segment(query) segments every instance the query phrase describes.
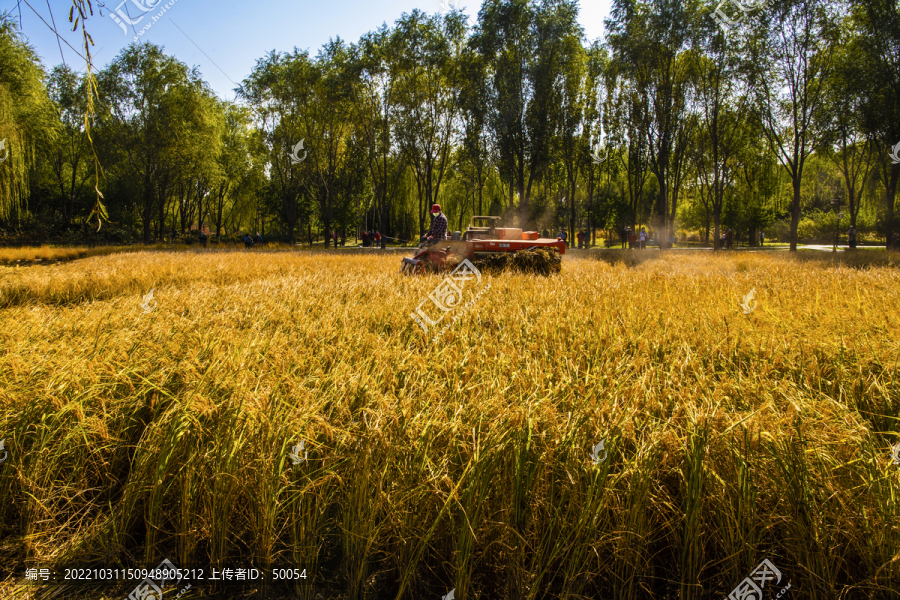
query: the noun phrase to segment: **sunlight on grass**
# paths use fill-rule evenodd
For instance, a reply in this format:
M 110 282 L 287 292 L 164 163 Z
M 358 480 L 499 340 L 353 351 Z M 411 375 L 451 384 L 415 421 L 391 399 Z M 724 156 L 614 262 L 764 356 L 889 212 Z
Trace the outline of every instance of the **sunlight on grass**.
M 560 276 L 483 275 L 491 289 L 434 345 L 409 316 L 442 280 L 437 276 L 406 278 L 399 274 L 399 256 L 282 252 L 145 252 L 115 254 L 46 267 L 0 268 L 0 407 L 9 458 L 0 471 L 0 518 L 6 563 L 20 565 L 74 558 L 158 562 L 259 565 L 298 562 L 356 598 L 368 593 L 430 597 L 456 587 L 458 598 L 611 597 L 724 597 L 766 556 L 807 596 L 829 598 L 851 582 L 876 598 L 888 598 L 900 575 L 900 513 L 896 501 L 900 472 L 890 465 L 889 445 L 899 440 L 900 276 L 893 258 L 744 254 L 608 253 L 603 260 L 566 256 Z M 293 466 L 287 452 L 303 439 L 309 459 Z M 590 449 L 603 439 L 609 459 L 594 465 Z M 745 315 L 738 304 L 752 288 L 757 305 Z M 153 288 L 149 313 L 140 303 Z
M 48 244 L 38 247 L 28 247 L 0 248 L 0 262 L 31 261 L 38 259 L 45 260 L 68 260 L 76 258 L 83 258 L 93 256 L 100 256 L 114 253 L 131 251 L 132 247 L 114 246 L 104 246 L 91 248 L 83 247 L 70 248 L 66 247 L 52 247 Z

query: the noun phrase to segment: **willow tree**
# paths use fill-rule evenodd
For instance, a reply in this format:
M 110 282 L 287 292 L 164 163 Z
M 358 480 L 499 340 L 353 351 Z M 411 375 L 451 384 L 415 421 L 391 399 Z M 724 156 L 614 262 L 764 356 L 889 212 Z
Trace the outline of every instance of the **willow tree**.
M 52 174 L 53 181 L 59 193 L 59 203 L 64 220 L 67 225 L 74 223 L 76 209 L 76 199 L 84 200 L 89 192 L 92 197 L 95 192 L 91 187 L 91 179 L 95 176 L 94 161 L 84 123 L 84 116 L 87 110 L 85 101 L 87 82 L 72 69 L 63 65 L 58 65 L 52 70 L 48 79 L 48 92 L 57 109 L 61 124 L 58 142 L 48 156 L 47 163 Z
M 0 162 L 0 219 L 8 219 L 20 210 L 28 196 L 28 175 L 37 155 L 47 150 L 58 133 L 59 121 L 44 85 L 45 73 L 33 48 L 25 42 L 12 20 L 6 16 L 0 14 Z
M 165 54 L 160 46 L 146 43 L 127 47 L 97 78 L 103 102 L 99 114 L 102 153 L 108 158 L 108 169 L 122 181 L 128 182 L 140 199 L 139 209 L 143 227 L 143 242 L 148 245 L 151 240 L 151 225 L 156 217 L 157 239 L 162 235 L 168 201 L 184 171 L 184 148 L 213 143 L 215 135 L 214 103 L 209 100 L 210 93 L 196 71 L 189 70 L 185 64 Z
M 207 209 L 215 226 L 216 236 L 221 235 L 224 223 L 234 209 L 234 196 L 240 194 L 251 180 L 264 179 L 262 173 L 266 165 L 267 152 L 258 132 L 254 133 L 252 126 L 252 113 L 249 107 L 230 102 L 223 102 L 224 120 L 217 158 L 219 176 L 215 181 L 211 199 L 207 204 Z M 201 224 L 204 220 L 205 211 L 201 217 Z M 253 147 L 259 151 L 253 152 Z

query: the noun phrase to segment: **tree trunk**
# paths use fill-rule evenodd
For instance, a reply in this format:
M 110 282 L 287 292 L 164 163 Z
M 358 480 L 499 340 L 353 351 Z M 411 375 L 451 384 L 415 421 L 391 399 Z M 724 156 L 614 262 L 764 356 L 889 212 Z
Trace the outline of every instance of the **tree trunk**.
M 895 200 L 897 184 L 900 177 L 900 164 L 895 164 L 891 167 L 891 171 L 886 186 L 886 214 L 885 214 L 887 229 L 886 244 L 886 248 L 891 249 L 893 242 L 893 237 L 896 226 L 894 222 Z
M 145 181 L 143 193 L 143 205 L 141 208 L 141 215 L 143 230 L 143 241 L 144 245 L 150 245 L 151 231 L 151 213 L 153 206 L 153 193 L 151 184 L 148 177 L 145 177 Z
M 720 215 L 718 211 L 714 211 L 714 236 L 713 245 L 715 252 L 720 248 L 720 236 L 721 238 L 720 229 Z
M 657 211 L 657 217 L 659 220 L 659 224 L 658 228 L 659 232 L 657 236 L 660 250 L 664 249 L 666 241 L 665 231 L 667 226 L 668 218 L 668 191 L 666 182 L 660 178 Z
M 711 220 L 710 212 L 707 208 L 706 212 L 706 216 L 705 237 L 704 242 L 707 246 L 709 243 L 709 236 L 710 232 Z
M 527 223 L 529 218 L 528 211 L 528 202 L 525 193 L 525 181 L 524 156 L 520 155 L 518 174 L 519 178 L 519 212 L 523 223 Z
M 793 196 L 791 210 L 790 246 L 790 252 L 796 252 L 798 239 L 797 239 L 800 210 L 801 182 L 799 177 L 792 177 L 793 189 Z
M 151 241 L 150 239 L 151 235 L 151 228 L 150 209 L 149 202 L 145 202 L 145 207 L 141 214 L 142 219 L 143 229 L 143 241 L 144 245 L 150 245 Z

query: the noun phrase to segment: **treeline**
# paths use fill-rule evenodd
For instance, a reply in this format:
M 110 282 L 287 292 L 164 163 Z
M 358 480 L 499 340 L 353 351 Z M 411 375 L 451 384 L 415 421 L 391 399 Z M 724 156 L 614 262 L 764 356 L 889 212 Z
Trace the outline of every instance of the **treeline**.
M 894 216 L 900 145 L 900 3 L 890 0 L 777 0 L 742 16 L 726 33 L 713 18 L 715 5 L 677 0 L 615 0 L 604 41 L 585 42 L 576 3 L 568 0 L 487 0 L 471 27 L 461 11 L 431 15 L 417 10 L 350 43 L 335 38 L 314 55 L 298 50 L 266 54 L 237 88 L 237 102 L 219 100 L 199 74 L 151 43 L 132 44 L 90 81 L 62 65 L 46 72 L 10 17 L 0 18 L 0 134 L 9 156 L 0 166 L 0 226 L 67 231 L 74 237 L 89 227 L 147 243 L 203 226 L 220 235 L 254 230 L 292 242 L 307 242 L 332 229 L 351 237 L 361 229 L 377 229 L 392 239 L 412 240 L 429 227 L 429 206 L 440 202 L 454 229 L 464 229 L 472 214 L 496 214 L 529 229 L 607 230 L 615 238 L 624 226 L 651 228 L 664 246 L 676 235 L 717 243 L 725 226 L 754 243 L 760 230 L 792 243 L 853 225 L 865 236 L 886 240 L 900 227 Z

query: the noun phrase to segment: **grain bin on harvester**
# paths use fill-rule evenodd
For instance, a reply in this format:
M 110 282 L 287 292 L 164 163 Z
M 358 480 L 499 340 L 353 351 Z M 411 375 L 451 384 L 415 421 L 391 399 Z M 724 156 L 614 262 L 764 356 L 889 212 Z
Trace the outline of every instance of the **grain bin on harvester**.
M 431 246 L 426 242 L 420 245 L 413 257 L 402 259 L 401 273 L 413 275 L 429 272 L 437 272 L 453 268 L 467 258 L 479 271 L 498 271 L 507 269 L 547 275 L 561 271 L 561 255 L 565 253 L 565 243 L 560 239 L 540 238 L 537 232 L 524 232 L 520 229 L 499 227 L 501 217 L 487 216 L 473 216 L 465 233 L 455 232 L 449 240 L 435 242 Z

